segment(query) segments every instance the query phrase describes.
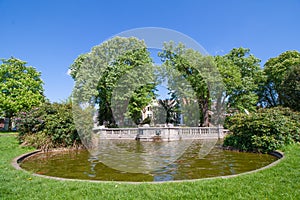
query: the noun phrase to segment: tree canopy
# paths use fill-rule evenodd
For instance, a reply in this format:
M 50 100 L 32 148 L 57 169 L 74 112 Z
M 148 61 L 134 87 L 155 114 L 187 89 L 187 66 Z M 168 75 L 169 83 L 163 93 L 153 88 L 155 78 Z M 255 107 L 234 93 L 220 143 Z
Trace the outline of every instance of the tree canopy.
M 198 109 L 193 111 L 199 113 L 194 116 L 199 116 L 198 120 L 196 120 L 194 126 L 209 126 L 210 121 L 214 121 L 214 125 L 218 123 L 218 120 L 211 120 L 213 117 L 208 115 L 212 108 L 212 101 L 216 100 L 217 96 L 224 89 L 220 75 L 215 65 L 211 56 L 203 56 L 200 52 L 186 48 L 183 43 L 177 45 L 172 41 L 164 44 L 163 51 L 159 55 L 164 63 L 164 65 L 171 75 L 168 83 L 171 89 L 176 91 L 176 95 L 178 95 L 181 100 L 181 106 L 186 106 L 187 110 L 189 110 L 187 104 L 197 102 Z M 182 114 L 191 115 L 192 113 L 186 113 L 183 110 Z
M 288 103 L 291 101 L 295 101 L 298 97 L 299 100 L 299 94 L 297 91 L 296 87 L 297 78 L 299 81 L 299 75 L 297 76 L 297 68 L 299 68 L 300 62 L 300 53 L 297 51 L 286 51 L 278 56 L 270 59 L 265 63 L 264 68 L 265 80 L 261 90 L 260 97 L 260 102 L 265 106 L 269 107 L 273 107 L 281 105 L 288 106 L 292 106 Z M 288 88 L 293 85 L 288 85 L 291 84 L 296 84 L 295 86 L 293 86 L 295 91 L 290 91 Z M 291 96 L 291 92 L 295 92 L 295 94 Z M 291 74 L 295 72 L 294 76 Z M 292 83 L 288 82 L 292 81 Z
M 95 46 L 90 53 L 84 54 L 77 58 L 70 68 L 72 76 L 76 82 L 75 88 L 73 94 L 74 101 L 78 103 L 88 102 L 99 106 L 98 113 L 98 120 L 101 125 L 105 124 L 109 126 L 124 125 L 124 117 L 129 116 L 137 124 L 141 119 L 141 110 L 153 99 L 155 87 L 153 77 L 152 60 L 144 42 L 135 38 L 129 38 L 115 37 L 97 46 Z
M 286 106 L 294 110 L 299 111 L 300 111 L 300 106 L 299 102 L 300 98 L 300 64 L 296 64 L 298 65 L 293 66 L 286 72 L 285 77 L 279 87 L 281 94 L 282 101 L 284 106 Z
M 224 84 L 226 89 L 221 101 L 226 102 L 227 106 L 227 111 L 231 112 L 238 111 L 244 112 L 245 108 L 250 111 L 255 111 L 258 100 L 258 96 L 257 92 L 259 88 L 261 81 L 263 77 L 263 73 L 261 69 L 259 64 L 260 60 L 250 53 L 250 49 L 242 48 L 234 48 L 227 54 L 223 56 L 215 56 L 215 61 L 222 78 Z
M 91 106 L 98 105 L 98 120 L 100 125 L 107 124 L 112 126 L 124 124 L 125 117 L 130 118 L 138 125 L 141 121 L 141 111 L 146 106 L 156 97 L 155 88 L 167 74 L 168 89 L 176 96 L 178 109 L 188 120 L 193 122 L 193 126 L 198 125 L 205 126 L 221 124 L 224 112 L 254 112 L 259 102 L 263 105 L 270 106 L 283 105 L 296 107 L 299 92 L 299 53 L 294 51 L 286 52 L 275 58 L 269 59 L 263 71 L 260 66 L 260 60 L 250 53 L 250 49 L 244 48 L 233 48 L 229 53 L 222 56 L 203 56 L 200 52 L 187 48 L 182 44 L 176 44 L 172 41 L 165 43 L 159 55 L 163 63 L 159 69 L 155 67 L 144 42 L 135 38 L 129 38 L 115 37 L 95 47 L 88 53 L 79 56 L 70 67 L 72 76 L 76 82 L 72 98 L 80 104 L 88 102 Z M 197 117 L 193 121 L 190 116 Z M 198 108 L 195 110 L 195 102 Z M 155 74 L 159 71 L 160 75 Z
M 0 66 L 0 110 L 5 117 L 9 118 L 13 117 L 17 113 L 21 111 L 25 111 L 30 110 L 34 106 L 38 105 L 45 101 L 43 93 L 43 83 L 40 77 L 42 75 L 36 69 L 31 66 L 26 66 L 26 62 L 20 60 L 12 57 L 12 58 L 2 60 L 2 64 Z

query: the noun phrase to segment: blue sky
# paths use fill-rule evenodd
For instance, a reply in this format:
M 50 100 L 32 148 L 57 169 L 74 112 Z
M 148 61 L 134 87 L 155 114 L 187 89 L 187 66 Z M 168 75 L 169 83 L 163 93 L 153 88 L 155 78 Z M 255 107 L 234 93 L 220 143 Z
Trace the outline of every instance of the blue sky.
M 28 62 L 28 64 L 37 68 L 42 74 L 46 97 L 52 101 L 58 101 L 66 99 L 71 93 L 73 86 L 73 81 L 66 73 L 68 68 L 79 54 L 89 52 L 92 47 L 99 44 L 114 35 L 129 29 L 144 27 L 161 27 L 176 30 L 189 36 L 199 43 L 212 55 L 222 55 L 229 52 L 233 47 L 243 47 L 250 48 L 251 53 L 262 60 L 262 66 L 270 57 L 275 57 L 286 50 L 295 50 L 300 51 L 300 0 L 255 0 L 251 1 L 241 0 L 216 0 L 208 1 L 195 0 L 167 1 L 151 0 L 146 1 L 136 0 L 120 1 L 112 0 L 108 1 L 60 0 L 25 0 L 0 0 L 0 58 L 8 58 L 12 56 Z

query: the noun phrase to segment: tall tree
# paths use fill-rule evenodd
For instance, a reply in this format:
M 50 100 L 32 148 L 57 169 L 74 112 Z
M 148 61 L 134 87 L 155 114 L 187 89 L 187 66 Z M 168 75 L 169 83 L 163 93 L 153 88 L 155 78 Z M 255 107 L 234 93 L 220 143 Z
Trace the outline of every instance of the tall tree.
M 73 98 L 77 103 L 88 102 L 99 105 L 98 119 L 100 124 L 108 124 L 108 126 L 122 125 L 125 115 L 132 117 L 135 122 L 138 121 L 136 113 L 142 110 L 142 106 L 145 106 L 152 100 L 154 85 L 149 83 L 152 78 L 152 60 L 144 42 L 135 38 L 129 38 L 115 37 L 99 45 L 94 47 L 90 53 L 84 54 L 78 57 L 70 67 L 72 76 L 76 82 L 73 94 Z M 130 106 L 127 105 L 131 102 Z
M 204 56 L 199 52 L 192 49 L 188 49 L 182 44 L 175 45 L 174 42 L 164 43 L 163 51 L 159 55 L 164 63 L 167 69 L 170 68 L 176 69 L 179 73 L 173 78 L 169 79 L 169 87 L 173 89 L 176 88 L 177 91 L 181 91 L 184 93 L 182 94 L 177 93 L 177 95 L 181 95 L 180 99 L 186 98 L 185 102 L 192 102 L 196 101 L 198 105 L 199 109 L 199 115 L 200 126 L 209 126 L 209 122 L 210 118 L 209 113 L 211 107 L 212 91 L 212 86 L 216 85 L 218 81 L 218 73 L 213 65 L 213 61 L 211 57 Z M 188 86 L 183 82 L 178 80 L 178 78 L 186 80 L 191 87 L 191 90 L 184 90 Z M 185 88 L 182 90 L 180 89 Z
M 294 110 L 299 111 L 300 111 L 300 106 L 299 102 L 300 98 L 300 64 L 293 66 L 286 72 L 285 77 L 280 86 L 279 85 L 279 90 L 281 94 L 282 101 L 284 106 L 286 106 Z
M 34 106 L 38 105 L 45 101 L 45 98 L 43 94 L 43 83 L 40 77 L 42 75 L 36 69 L 30 66 L 26 66 L 26 62 L 20 60 L 13 57 L 9 59 L 3 59 L 0 68 L 0 110 L 4 116 L 11 119 L 17 113 L 21 111 L 25 111 L 29 110 Z M 8 128 L 11 129 L 11 122 Z
M 215 56 L 215 62 L 220 73 L 222 77 L 226 90 L 223 94 L 221 99 L 219 99 L 220 103 L 226 102 L 227 106 L 227 111 L 239 111 L 244 112 L 245 108 L 250 111 L 255 111 L 258 99 L 257 90 L 258 92 L 260 82 L 263 78 L 263 73 L 261 69 L 259 64 L 260 60 L 250 53 L 250 49 L 240 48 L 234 48 L 227 54 L 223 56 Z
M 286 51 L 278 56 L 270 59 L 265 63 L 264 67 L 264 71 L 266 78 L 264 84 L 261 88 L 260 93 L 260 101 L 263 105 L 268 107 L 272 107 L 280 105 L 284 105 L 287 100 L 284 96 L 284 92 L 282 89 L 282 85 L 291 69 L 300 65 L 300 53 L 297 51 Z

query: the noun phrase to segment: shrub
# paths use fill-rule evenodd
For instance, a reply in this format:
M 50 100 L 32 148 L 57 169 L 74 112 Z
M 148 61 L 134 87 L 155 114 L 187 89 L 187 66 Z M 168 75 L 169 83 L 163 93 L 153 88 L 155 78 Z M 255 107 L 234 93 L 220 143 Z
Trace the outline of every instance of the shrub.
M 28 112 L 22 112 L 18 114 L 16 118 L 19 134 L 19 142 L 38 148 L 46 149 L 60 147 L 73 147 L 81 144 L 80 139 L 76 130 L 75 125 L 73 121 L 72 110 L 72 105 L 69 103 L 65 103 L 61 104 L 57 103 L 49 104 L 51 103 L 44 103 L 43 105 L 34 108 Z
M 40 132 L 33 134 L 29 134 L 23 135 L 23 145 L 30 146 L 40 149 L 45 150 L 43 151 L 53 148 L 53 143 L 51 142 L 51 138 L 44 133 L 45 132 Z
M 230 146 L 238 149 L 242 151 L 266 152 L 270 152 L 281 148 L 285 145 L 300 141 L 300 120 L 300 113 L 294 112 L 288 108 L 275 107 L 277 108 L 264 109 L 260 109 L 256 112 L 248 115 L 243 113 L 237 114 L 231 117 L 226 121 L 226 125 L 232 133 L 232 134 L 226 137 L 224 141 L 224 146 Z

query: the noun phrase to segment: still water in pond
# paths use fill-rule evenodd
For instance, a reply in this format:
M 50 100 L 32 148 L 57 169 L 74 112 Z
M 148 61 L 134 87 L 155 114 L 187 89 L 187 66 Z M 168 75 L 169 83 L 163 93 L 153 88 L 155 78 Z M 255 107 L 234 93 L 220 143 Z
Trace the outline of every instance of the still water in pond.
M 137 182 L 150 181 L 160 181 L 181 180 L 196 179 L 237 174 L 257 169 L 274 162 L 278 158 L 265 154 L 243 153 L 223 150 L 221 147 L 221 141 L 211 140 L 194 140 L 166 142 L 147 142 L 116 140 L 103 140 L 98 149 L 91 151 L 81 150 L 39 153 L 29 157 L 22 161 L 21 167 L 27 170 L 40 174 L 57 177 L 77 179 L 99 180 L 110 181 L 133 181 Z

